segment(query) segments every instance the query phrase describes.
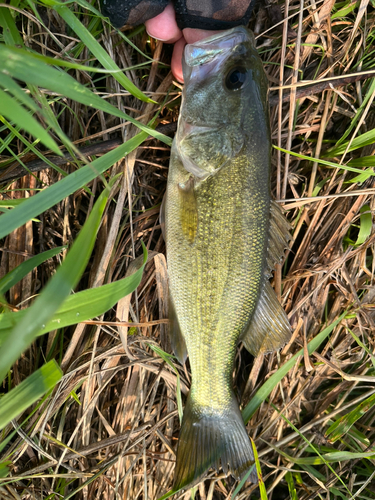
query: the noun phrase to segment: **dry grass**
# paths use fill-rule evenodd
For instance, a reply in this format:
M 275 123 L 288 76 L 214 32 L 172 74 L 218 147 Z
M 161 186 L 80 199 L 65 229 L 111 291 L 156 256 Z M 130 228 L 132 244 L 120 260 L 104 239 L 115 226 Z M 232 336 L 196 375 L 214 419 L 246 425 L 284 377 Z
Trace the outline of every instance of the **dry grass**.
M 176 396 L 177 373 L 149 348 L 152 343 L 170 353 L 166 323 L 168 300 L 165 249 L 158 218 L 168 170 L 169 148 L 150 139 L 112 169 L 125 174 L 104 217 L 91 263 L 80 284 L 80 289 L 114 281 L 126 275 L 133 257 L 140 254 L 143 239 L 152 256 L 136 294 L 119 302 L 116 308 L 94 322 L 51 333 L 38 339 L 14 366 L 10 384 L 16 385 L 39 366 L 43 359 L 57 358 L 65 374 L 52 395 L 40 404 L 8 445 L 1 458 L 11 457 L 11 475 L 0 483 L 0 499 L 157 499 L 171 488 L 179 426 Z M 273 280 L 295 333 L 282 352 L 254 359 L 239 347 L 235 375 L 236 388 L 243 406 L 282 364 L 344 311 L 350 312 L 318 352 L 303 355 L 252 417 L 247 427 L 258 448 L 268 499 L 375 498 L 374 458 L 321 464 L 303 463 L 303 458 L 315 456 L 313 445 L 324 455 L 329 449 L 353 452 L 375 450 L 375 410 L 371 404 L 352 429 L 335 442 L 325 435 L 329 425 L 374 393 L 374 261 L 375 238 L 373 232 L 356 246 L 361 207 L 375 213 L 373 176 L 362 184 L 348 182 L 358 174 L 273 150 L 272 194 L 285 206 L 295 236 L 284 266 L 277 269 Z M 369 0 L 363 0 L 344 18 L 331 15 L 335 0 L 300 2 L 292 0 L 260 10 L 253 26 L 274 97 L 291 93 L 287 102 L 270 108 L 274 145 L 303 156 L 325 159 L 345 166 L 349 160 L 375 154 L 374 144 L 332 157 L 325 153 L 344 134 L 369 90 L 370 78 L 337 88 L 333 80 L 329 90 L 298 99 L 299 80 L 317 80 L 373 70 L 371 46 L 375 37 L 375 11 Z M 91 193 L 83 189 L 40 216 L 41 225 L 30 223 L 14 232 L 1 244 L 1 276 L 29 256 L 55 246 L 72 243 L 103 186 L 99 179 L 90 185 Z M 157 61 L 168 63 L 171 49 L 139 32 L 131 40 L 156 61 L 149 67 L 125 72 L 134 83 L 155 100 L 165 103 L 159 119 L 162 125 L 177 121 L 180 89 L 172 84 L 172 77 Z M 67 100 L 56 102 L 55 111 L 65 132 L 75 144 L 80 146 L 135 135 L 135 127 L 100 112 L 93 115 L 82 105 Z M 22 12 L 24 43 L 43 54 L 65 58 L 81 44 L 51 10 L 40 8 L 41 17 L 59 42 L 42 30 L 29 10 Z M 75 77 L 100 91 L 102 96 L 144 123 L 158 110 L 156 105 L 142 103 L 123 91 L 111 76 L 90 81 L 88 74 L 76 70 Z M 54 271 L 57 261 L 50 260 L 10 290 L 9 303 L 19 308 L 34 296 Z M 144 62 L 144 58 L 114 32 L 106 30 L 97 38 L 121 68 Z M 230 499 L 237 484 L 233 479 L 210 473 L 195 491 L 196 500 Z M 15 198 L 40 186 L 55 183 L 62 175 L 49 168 L 33 176 L 27 175 L 8 186 L 1 196 Z M 356 135 L 375 129 L 374 92 L 361 114 Z M 184 398 L 190 385 L 189 370 L 175 362 Z M 245 485 L 236 499 L 260 498 L 258 486 Z M 75 52 L 77 61 L 84 63 L 90 58 L 85 46 Z M 11 144 L 16 155 L 22 153 L 23 145 L 15 140 Z M 67 163 L 60 168 L 70 173 L 74 167 Z M 190 491 L 175 498 L 195 497 Z M 23 162 L 35 159 L 29 152 Z M 90 16 L 80 18 L 88 25 Z M 342 2 L 335 10 L 350 5 Z M 2 161 L 10 158 L 4 151 Z M 287 9 L 289 21 L 283 21 Z

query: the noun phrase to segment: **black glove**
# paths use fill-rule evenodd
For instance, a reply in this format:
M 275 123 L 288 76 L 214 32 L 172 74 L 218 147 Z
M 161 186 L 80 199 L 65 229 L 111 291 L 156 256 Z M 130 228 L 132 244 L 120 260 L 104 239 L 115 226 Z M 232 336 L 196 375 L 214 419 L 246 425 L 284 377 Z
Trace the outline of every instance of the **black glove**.
M 174 5 L 176 13 L 176 18 L 178 26 L 182 29 L 187 27 L 208 30 L 225 30 L 240 25 L 247 25 L 249 21 L 256 0 L 174 0 Z
M 247 25 L 256 0 L 174 0 L 174 5 L 177 23 L 180 29 L 187 28 L 187 27 L 208 30 L 221 30 L 240 25 Z M 126 24 L 134 25 L 139 25 L 161 13 L 165 8 L 170 0 L 102 0 L 102 10 L 104 15 L 108 16 L 113 26 L 120 27 Z
M 134 25 L 135 26 L 143 23 L 147 20 L 156 16 L 162 12 L 168 4 L 170 0 L 102 0 L 102 9 L 103 15 L 109 17 L 111 24 L 115 27 L 119 28 L 126 24 Z

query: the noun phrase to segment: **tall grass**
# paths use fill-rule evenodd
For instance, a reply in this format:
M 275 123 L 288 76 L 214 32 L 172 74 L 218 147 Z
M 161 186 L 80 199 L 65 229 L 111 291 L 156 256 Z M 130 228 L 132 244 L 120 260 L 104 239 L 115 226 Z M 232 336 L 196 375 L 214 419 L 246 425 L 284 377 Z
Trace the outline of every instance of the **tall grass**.
M 15 0 L 0 7 L 0 212 L 0 370 L 2 385 L 0 404 L 0 498 L 102 498 L 153 499 L 170 497 L 182 405 L 190 384 L 190 373 L 171 357 L 167 331 L 168 291 L 164 245 L 158 216 L 165 185 L 171 139 L 160 132 L 176 121 L 180 92 L 168 70 L 171 49 L 149 38 L 142 27 L 114 31 L 101 15 L 97 3 Z M 260 487 L 209 471 L 205 480 L 188 493 L 176 493 L 175 498 L 218 499 L 375 499 L 374 397 L 374 169 L 375 165 L 374 62 L 375 14 L 372 2 L 288 2 L 288 12 L 281 1 L 259 11 L 251 23 L 277 105 L 270 108 L 274 144 L 272 190 L 293 225 L 293 241 L 284 265 L 275 272 L 273 284 L 288 314 L 294 332 L 290 343 L 280 352 L 252 359 L 240 345 L 234 378 L 236 389 L 256 452 Z M 307 81 L 331 79 L 330 88 L 298 99 L 298 91 Z M 359 82 L 338 87 L 334 78 L 360 72 L 364 75 Z

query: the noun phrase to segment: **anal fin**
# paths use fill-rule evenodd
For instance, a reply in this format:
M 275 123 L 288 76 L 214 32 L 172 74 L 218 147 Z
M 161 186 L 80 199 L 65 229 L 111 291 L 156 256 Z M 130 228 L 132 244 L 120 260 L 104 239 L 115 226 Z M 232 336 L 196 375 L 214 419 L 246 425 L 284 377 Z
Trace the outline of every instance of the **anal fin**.
M 289 341 L 291 334 L 291 328 L 288 319 L 284 310 L 278 301 L 277 297 L 270 283 L 266 280 L 259 298 L 256 309 L 249 325 L 242 335 L 240 339 L 248 351 L 255 356 L 259 354 L 273 351 L 279 349 Z
M 173 301 L 170 293 L 169 295 L 169 319 L 170 321 L 169 326 L 170 340 L 172 349 L 175 355 L 182 365 L 186 361 L 187 355 L 187 351 L 185 342 L 181 332 Z

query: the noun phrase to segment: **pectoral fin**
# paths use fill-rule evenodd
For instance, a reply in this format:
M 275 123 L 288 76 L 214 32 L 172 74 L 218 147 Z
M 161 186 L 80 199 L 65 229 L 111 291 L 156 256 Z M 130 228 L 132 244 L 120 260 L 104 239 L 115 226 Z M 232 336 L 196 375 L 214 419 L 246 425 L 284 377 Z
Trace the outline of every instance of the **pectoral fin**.
M 178 185 L 179 192 L 180 196 L 180 218 L 182 231 L 184 235 L 187 239 L 189 243 L 193 243 L 195 239 L 197 231 L 198 218 L 197 207 L 197 203 L 195 194 L 194 189 L 194 183 L 195 181 L 193 176 L 191 176 L 186 183 Z
M 169 327 L 171 347 L 175 355 L 182 365 L 186 361 L 187 355 L 187 351 L 185 342 L 181 332 L 173 301 L 171 295 L 169 295 L 169 318 L 170 322 Z
M 267 279 L 265 283 L 254 314 L 248 327 L 242 335 L 241 340 L 248 351 L 255 356 L 259 354 L 273 351 L 281 348 L 289 341 L 291 334 L 291 330 L 288 319 L 284 310 L 280 304 L 272 287 Z

